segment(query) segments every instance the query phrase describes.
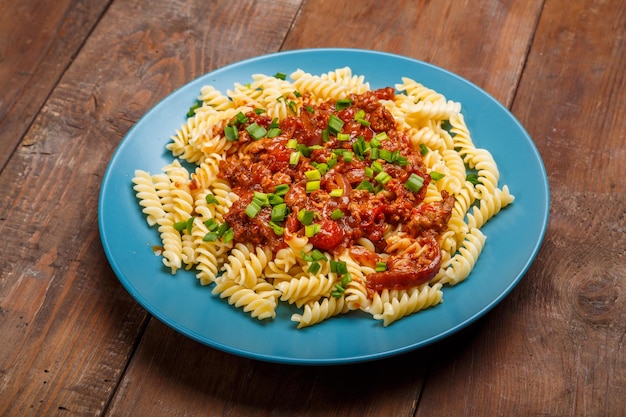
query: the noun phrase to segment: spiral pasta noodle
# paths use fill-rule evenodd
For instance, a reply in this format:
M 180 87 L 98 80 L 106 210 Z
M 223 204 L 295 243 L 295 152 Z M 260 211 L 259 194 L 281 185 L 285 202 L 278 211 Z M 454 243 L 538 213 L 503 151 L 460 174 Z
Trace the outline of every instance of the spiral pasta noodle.
M 295 231 L 282 216 L 275 222 L 272 207 L 272 230 L 281 237 L 282 246 L 272 247 L 261 243 L 262 227 L 250 231 L 234 230 L 228 220 L 236 209 L 254 209 L 254 199 L 237 193 L 237 186 L 227 179 L 224 170 L 241 170 L 258 181 L 292 181 L 283 171 L 272 175 L 249 168 L 263 156 L 261 150 L 271 142 L 270 130 L 291 117 L 310 123 L 310 107 L 345 101 L 372 91 L 364 76 L 353 73 L 349 66 L 317 75 L 299 69 L 288 75 L 252 74 L 250 83 L 236 83 L 224 93 L 209 85 L 203 86 L 185 121 L 172 135 L 166 147 L 174 159 L 155 175 L 137 168 L 132 179 L 132 186 L 148 226 L 156 228 L 162 247 L 162 262 L 174 275 L 179 270 L 193 270 L 201 285 L 213 287 L 211 293 L 259 320 L 274 319 L 280 303 L 290 304 L 301 310 L 290 317 L 299 330 L 357 310 L 362 310 L 386 327 L 402 318 L 442 303 L 445 285 L 458 285 L 469 277 L 487 241 L 482 227 L 515 199 L 507 186 L 500 184 L 500 172 L 493 156 L 488 150 L 476 147 L 461 110 L 461 104 L 448 99 L 442 94 L 408 77 L 395 84 L 395 95 L 380 99 L 381 106 L 393 117 L 397 131 L 406 136 L 408 148 L 419 153 L 427 176 L 417 209 L 424 210 L 420 222 L 409 222 L 387 227 L 380 237 L 361 234 L 341 250 L 325 250 L 312 234 Z M 426 281 L 403 287 L 376 288 L 370 285 L 374 277 L 391 276 L 404 265 L 433 254 L 434 244 L 440 252 L 440 265 Z M 443 229 L 419 239 L 415 238 L 416 231 L 429 227 L 434 207 L 450 212 Z M 242 121 L 255 113 L 274 121 L 257 136 L 250 122 Z M 373 163 L 369 178 L 384 183 L 386 173 Z M 375 213 L 363 213 L 350 221 L 366 223 L 378 221 Z M 294 143 L 289 160 L 297 153 L 313 151 Z M 302 190 L 303 198 L 323 198 L 312 189 Z M 227 160 L 236 154 L 243 168 L 228 166 Z M 295 211 L 282 213 L 304 224 L 310 225 Z M 349 146 L 335 152 L 337 159 L 348 158 Z M 335 178 L 338 196 L 347 189 L 340 179 Z M 271 204 L 274 208 L 288 198 L 284 195 Z M 359 120 L 355 114 L 354 121 L 362 124 L 377 120 Z M 337 209 L 331 214 L 339 218 L 345 214 Z M 283 163 L 279 161 L 269 159 L 265 164 Z M 350 211 L 351 202 L 340 207 Z M 238 142 L 242 134 L 250 140 Z M 382 190 L 381 195 L 389 195 L 390 191 Z

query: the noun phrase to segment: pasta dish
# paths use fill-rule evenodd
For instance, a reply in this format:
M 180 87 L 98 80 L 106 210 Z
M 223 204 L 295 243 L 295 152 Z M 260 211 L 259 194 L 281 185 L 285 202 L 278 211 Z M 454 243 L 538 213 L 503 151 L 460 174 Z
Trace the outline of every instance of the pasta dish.
M 298 70 L 291 74 L 253 75 L 249 84 L 236 84 L 225 95 L 210 85 L 203 87 L 197 102 L 189 111 L 187 119 L 167 146 L 174 159 L 156 175 L 137 169 L 132 183 L 148 225 L 156 227 L 160 236 L 159 255 L 173 274 L 180 269 L 194 270 L 202 285 L 213 285 L 212 292 L 259 320 L 274 318 L 281 301 L 295 305 L 300 311 L 291 316 L 299 329 L 354 310 L 363 310 L 386 326 L 399 319 L 443 302 L 443 285 L 454 285 L 468 278 L 486 241 L 481 227 L 514 199 L 506 185 L 500 187 L 498 167 L 489 151 L 475 147 L 459 104 L 407 77 L 393 87 L 371 89 L 365 79 L 345 67 L 317 76 Z

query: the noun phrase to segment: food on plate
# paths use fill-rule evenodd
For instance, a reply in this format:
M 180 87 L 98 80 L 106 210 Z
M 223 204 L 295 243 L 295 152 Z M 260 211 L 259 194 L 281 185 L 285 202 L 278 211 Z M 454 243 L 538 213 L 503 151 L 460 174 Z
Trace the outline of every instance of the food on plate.
M 392 87 L 373 89 L 347 66 L 318 76 L 298 70 L 291 74 L 253 75 L 250 84 L 236 84 L 224 94 L 211 86 L 204 86 L 186 121 L 166 146 L 174 158 L 160 173 L 152 174 L 138 168 L 133 179 L 134 189 L 148 224 L 159 229 L 162 261 L 174 274 L 180 269 L 194 270 L 202 285 L 213 285 L 213 292 L 257 319 L 274 318 L 281 302 L 294 304 L 300 311 L 291 317 L 299 329 L 354 310 L 363 310 L 387 326 L 398 319 L 443 302 L 443 285 L 455 285 L 469 277 L 486 241 L 481 227 L 514 199 L 507 186 L 500 186 L 498 168 L 490 152 L 475 146 L 458 103 L 407 77 Z

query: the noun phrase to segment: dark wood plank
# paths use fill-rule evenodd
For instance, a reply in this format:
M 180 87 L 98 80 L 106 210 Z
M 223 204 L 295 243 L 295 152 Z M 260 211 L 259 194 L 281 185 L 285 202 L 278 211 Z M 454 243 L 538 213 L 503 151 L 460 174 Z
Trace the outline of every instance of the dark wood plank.
M 626 383 L 626 358 L 624 338 L 626 331 L 626 262 L 625 253 L 626 243 L 625 154 L 626 53 L 623 36 L 626 25 L 626 5 L 620 1 L 597 2 L 591 1 L 572 2 L 548 0 L 545 5 L 527 64 L 513 106 L 513 111 L 528 130 L 542 153 L 551 185 L 551 218 L 545 241 L 536 261 L 517 289 L 486 319 L 473 343 L 457 357 L 443 363 L 427 382 L 416 416 L 445 415 L 604 416 L 626 414 L 626 403 L 623 396 Z
M 494 2 L 416 1 L 400 1 L 386 2 L 383 8 L 379 2 L 374 0 L 360 1 L 358 6 L 350 2 L 339 2 L 331 0 L 307 1 L 296 23 L 295 29 L 286 40 L 283 49 L 322 47 L 342 47 L 372 49 L 403 55 L 426 61 L 461 75 L 484 89 L 506 106 L 510 106 L 523 67 L 543 1 L 535 0 L 525 2 L 507 1 Z
M 142 114 L 173 90 L 210 69 L 260 53 L 277 51 L 300 2 L 239 2 L 235 8 L 230 1 L 212 2 L 114 2 L 55 89 L 0 176 L 0 189 L 4 190 L 0 204 L 0 303 L 0 415 L 96 415 L 104 412 L 149 317 L 119 284 L 108 266 L 99 239 L 97 220 L 97 202 L 100 183 L 110 156 L 125 133 Z M 127 382 L 133 380 L 131 372 L 125 383 L 130 400 L 142 386 Z M 148 391 L 150 405 L 161 392 Z M 268 29 L 267 21 L 275 22 L 276 26 Z
M 6 163 L 46 99 L 73 58 L 79 50 L 85 38 L 89 34 L 108 5 L 110 1 L 76 0 L 65 0 L 50 2 L 31 0 L 20 1 L 0 0 L 0 59 L 2 63 L 0 67 L 0 133 L 0 171 Z

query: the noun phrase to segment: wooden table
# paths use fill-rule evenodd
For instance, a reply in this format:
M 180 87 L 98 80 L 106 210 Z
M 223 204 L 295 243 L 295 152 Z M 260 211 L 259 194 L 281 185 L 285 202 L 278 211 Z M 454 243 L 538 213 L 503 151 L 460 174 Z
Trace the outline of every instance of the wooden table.
M 0 0 L 0 284 L 0 416 L 130 415 L 139 416 L 227 415 L 232 416 L 626 416 L 626 256 L 626 145 L 626 3 L 620 0 L 434 1 L 345 2 L 322 0 L 224 1 Z M 110 157 L 126 133 L 145 112 L 177 88 L 207 72 L 243 59 L 273 52 L 316 47 L 348 47 L 386 51 L 426 61 L 455 72 L 483 88 L 512 111 L 530 133 L 543 157 L 551 189 L 550 220 L 543 246 L 523 280 L 507 298 L 481 320 L 458 334 L 421 350 L 378 361 L 332 367 L 298 366 L 266 363 L 230 355 L 185 338 L 149 315 L 123 288 L 108 264 L 98 233 L 97 206 L 101 182 Z

